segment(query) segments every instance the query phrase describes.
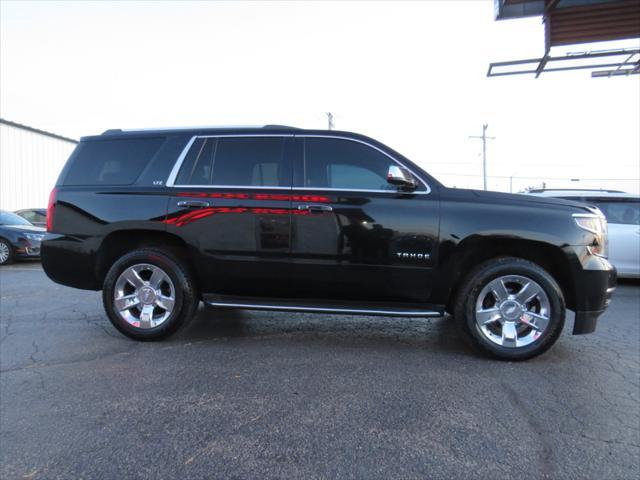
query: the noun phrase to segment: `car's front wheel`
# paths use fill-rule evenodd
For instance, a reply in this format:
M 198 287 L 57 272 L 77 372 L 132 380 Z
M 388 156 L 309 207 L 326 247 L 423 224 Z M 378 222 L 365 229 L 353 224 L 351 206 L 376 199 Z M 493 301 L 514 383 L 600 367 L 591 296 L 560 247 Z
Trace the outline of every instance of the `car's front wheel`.
M 189 321 L 196 311 L 199 301 L 194 282 L 186 265 L 171 253 L 153 249 L 139 249 L 125 255 L 116 261 L 106 275 L 103 287 L 103 304 L 111 322 L 121 333 L 138 340 L 159 340 L 167 337 Z
M 14 258 L 14 254 L 12 246 L 6 239 L 0 238 L 0 265 L 7 265 L 13 262 Z
M 564 325 L 566 310 L 563 294 L 557 283 L 551 275 L 538 265 L 523 259 L 504 257 L 490 260 L 478 266 L 467 276 L 458 292 L 454 307 L 454 316 L 464 337 L 481 350 L 499 358 L 513 360 L 521 360 L 533 357 L 544 352 L 552 346 L 558 338 Z

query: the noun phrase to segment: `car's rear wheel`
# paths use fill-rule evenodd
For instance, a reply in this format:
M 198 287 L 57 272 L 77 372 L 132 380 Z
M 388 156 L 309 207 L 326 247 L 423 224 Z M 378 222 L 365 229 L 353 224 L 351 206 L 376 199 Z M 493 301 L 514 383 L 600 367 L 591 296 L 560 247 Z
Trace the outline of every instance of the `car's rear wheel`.
M 189 321 L 196 311 L 199 301 L 194 282 L 185 264 L 176 257 L 168 252 L 152 249 L 140 249 L 125 255 L 115 262 L 107 274 L 103 287 L 103 301 L 105 309 L 112 323 L 119 331 L 128 336 L 140 340 L 158 340 L 167 337 Z
M 14 254 L 13 249 L 11 245 L 7 240 L 0 238 L 0 265 L 7 265 L 12 263 L 14 259 Z
M 497 258 L 481 264 L 468 275 L 458 292 L 454 308 L 454 316 L 464 337 L 481 350 L 498 358 L 513 360 L 521 360 L 533 357 L 544 352 L 552 346 L 558 338 L 564 325 L 566 309 L 561 289 L 551 275 L 539 266 L 526 260 L 514 258 Z

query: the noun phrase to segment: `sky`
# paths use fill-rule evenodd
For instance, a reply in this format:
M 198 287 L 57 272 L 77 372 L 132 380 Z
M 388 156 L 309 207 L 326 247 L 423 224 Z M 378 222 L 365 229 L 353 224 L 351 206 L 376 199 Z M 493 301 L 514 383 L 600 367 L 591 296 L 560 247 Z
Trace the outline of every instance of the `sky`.
M 533 76 L 485 77 L 489 62 L 539 57 L 543 54 L 544 38 L 541 17 L 495 22 L 492 0 L 312 2 L 34 2 L 1 0 L 0 5 L 0 117 L 74 138 L 116 128 L 206 125 L 282 124 L 306 128 L 327 128 L 326 112 L 334 113 L 335 128 L 370 135 L 404 154 L 448 186 L 482 188 L 481 142 L 468 137 L 481 134 L 483 122 L 489 125 L 488 157 L 489 189 L 515 192 L 529 186 L 611 188 L 640 193 L 640 76 L 594 79 L 585 71 L 544 74 L 536 80 Z M 577 45 L 556 53 L 609 47 Z M 624 45 L 638 47 L 638 40 Z

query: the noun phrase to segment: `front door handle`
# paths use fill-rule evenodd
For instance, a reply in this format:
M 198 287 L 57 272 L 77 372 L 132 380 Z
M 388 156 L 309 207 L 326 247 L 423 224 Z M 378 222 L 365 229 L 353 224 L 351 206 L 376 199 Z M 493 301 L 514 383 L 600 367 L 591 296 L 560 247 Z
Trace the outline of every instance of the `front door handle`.
M 313 204 L 311 205 L 305 204 L 301 204 L 303 205 L 298 205 L 298 210 L 305 210 L 314 213 L 329 212 L 334 211 L 332 207 L 328 205 L 317 205 Z
M 187 201 L 180 201 L 176 204 L 180 207 L 191 208 L 205 208 L 210 206 L 210 203 L 206 201 L 202 201 L 191 200 Z

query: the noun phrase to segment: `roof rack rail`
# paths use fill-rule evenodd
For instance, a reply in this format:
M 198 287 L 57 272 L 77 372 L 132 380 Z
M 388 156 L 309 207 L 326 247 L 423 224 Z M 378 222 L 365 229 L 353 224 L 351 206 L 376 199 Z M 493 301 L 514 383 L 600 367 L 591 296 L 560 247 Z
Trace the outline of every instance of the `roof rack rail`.
M 264 125 L 260 128 L 267 129 L 285 129 L 300 130 L 300 128 L 286 125 L 272 124 L 267 124 L 269 125 Z
M 118 128 L 105 130 L 102 135 L 116 134 L 126 132 L 138 132 L 161 131 L 199 130 L 216 129 L 276 129 L 299 130 L 301 128 L 284 125 L 272 124 L 267 124 L 265 125 L 226 125 L 204 126 L 194 126 L 172 127 L 141 128 L 125 129 Z

